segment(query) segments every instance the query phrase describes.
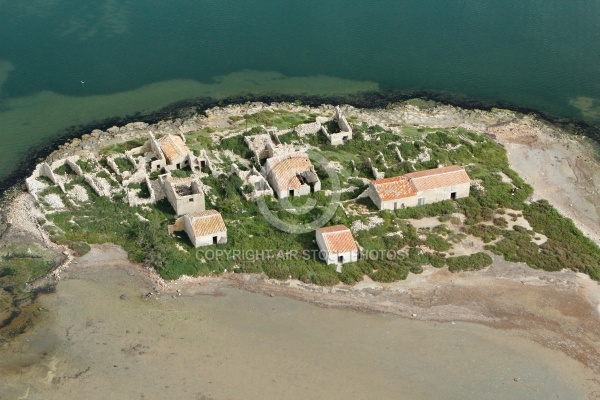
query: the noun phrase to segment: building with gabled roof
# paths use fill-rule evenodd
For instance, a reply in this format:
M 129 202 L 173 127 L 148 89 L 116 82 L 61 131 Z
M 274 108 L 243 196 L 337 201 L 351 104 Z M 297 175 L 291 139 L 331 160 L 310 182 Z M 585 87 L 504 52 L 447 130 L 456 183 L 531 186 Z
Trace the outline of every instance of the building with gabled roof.
M 184 229 L 191 241 L 194 247 L 206 246 L 216 244 L 223 244 L 227 243 L 227 229 L 220 213 L 215 210 L 208 210 L 200 212 L 187 214 L 183 217 L 184 221 Z
M 182 135 L 178 135 L 168 134 L 156 139 L 152 133 L 149 133 L 150 150 L 153 152 L 157 159 L 151 162 L 151 171 L 155 171 L 164 168 L 168 170 L 173 169 L 180 169 L 191 165 L 195 158 L 193 154 L 186 144 Z
M 185 159 L 190 152 L 189 148 L 188 148 L 181 137 L 176 135 L 167 134 L 157 140 L 158 144 L 166 159 L 168 164 L 173 165 L 179 161 Z
M 350 262 L 354 262 L 358 261 L 358 256 L 359 252 L 357 244 L 353 237 L 352 233 L 349 228 L 343 225 L 334 225 L 336 226 L 323 227 L 316 230 L 316 240 L 321 252 L 321 256 L 327 264 L 336 264 L 339 266 L 337 270 L 341 273 L 341 265 Z
M 290 196 L 300 196 L 305 195 L 319 191 L 321 187 L 321 183 L 315 170 L 307 154 L 298 151 L 285 154 L 267 159 L 262 172 L 279 199 L 286 198 Z
M 416 196 L 417 192 L 405 176 L 394 177 L 381 179 L 371 181 L 369 187 L 370 191 L 369 192 L 371 199 L 380 210 L 394 210 L 417 205 Z
M 470 188 L 470 179 L 463 167 L 454 165 L 443 167 L 409 173 L 401 176 L 370 181 L 369 195 L 379 210 L 395 210 L 401 208 L 433 203 L 450 199 L 455 199 L 469 196 Z

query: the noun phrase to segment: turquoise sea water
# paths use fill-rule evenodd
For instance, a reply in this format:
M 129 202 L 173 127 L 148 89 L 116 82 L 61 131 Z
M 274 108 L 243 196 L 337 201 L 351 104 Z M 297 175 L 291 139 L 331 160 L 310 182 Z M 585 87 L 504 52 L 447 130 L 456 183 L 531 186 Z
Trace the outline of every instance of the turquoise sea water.
M 24 0 L 17 2 L 0 0 L 0 138 L 0 178 L 9 172 L 22 152 L 65 127 L 111 116 L 151 110 L 177 100 L 203 95 L 218 97 L 251 92 L 278 92 L 327 94 L 365 90 L 416 89 L 511 103 L 565 116 L 582 116 L 594 122 L 600 118 L 600 3 L 596 0 L 503 0 L 378 0 L 374 1 L 338 0 L 273 1 L 265 0 L 174 0 L 169 2 L 154 0 Z

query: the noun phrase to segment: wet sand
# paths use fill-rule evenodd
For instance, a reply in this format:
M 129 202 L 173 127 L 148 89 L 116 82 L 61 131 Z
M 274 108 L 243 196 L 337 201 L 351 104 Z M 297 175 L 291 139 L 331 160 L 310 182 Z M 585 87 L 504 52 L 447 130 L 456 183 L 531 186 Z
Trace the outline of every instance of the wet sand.
M 55 293 L 42 297 L 43 317 L 36 327 L 6 346 L 0 364 L 0 399 L 56 399 L 75 398 L 98 399 L 155 399 L 168 398 L 213 399 L 327 398 L 466 399 L 578 399 L 593 398 L 597 385 L 590 370 L 560 351 L 552 350 L 524 338 L 516 332 L 463 322 L 416 321 L 385 314 L 371 314 L 318 306 L 284 297 L 252 293 L 223 285 L 195 285 L 194 295 L 181 295 L 175 290 L 155 296 L 144 296 L 155 288 L 146 271 L 125 261 L 123 251 L 112 246 L 95 250 L 65 271 Z
M 0 399 L 129 398 L 269 399 L 276 398 L 519 399 L 599 399 L 600 391 L 600 286 L 588 277 L 568 271 L 549 273 L 494 257 L 494 264 L 483 271 L 451 274 L 447 269 L 426 268 L 422 275 L 410 275 L 406 281 L 380 285 L 367 279 L 354 287 L 325 288 L 292 281 L 281 282 L 254 275 L 227 274 L 218 278 L 185 278 L 165 283 L 156 274 L 126 261 L 123 250 L 107 244 L 96 248 L 61 272 L 56 293 L 42 297 L 34 328 L 4 346 L 0 360 Z M 474 112 L 468 128 L 493 135 L 506 147 L 512 167 L 534 187 L 534 198 L 546 198 L 562 213 L 568 216 L 592 239 L 600 244 L 600 165 L 597 148 L 585 139 L 566 136 L 544 123 L 528 121 L 495 124 Z M 435 113 L 429 117 L 445 127 L 457 122 L 449 117 L 440 119 Z M 374 119 L 390 120 L 389 111 L 369 111 Z M 479 251 L 483 243 L 473 242 Z

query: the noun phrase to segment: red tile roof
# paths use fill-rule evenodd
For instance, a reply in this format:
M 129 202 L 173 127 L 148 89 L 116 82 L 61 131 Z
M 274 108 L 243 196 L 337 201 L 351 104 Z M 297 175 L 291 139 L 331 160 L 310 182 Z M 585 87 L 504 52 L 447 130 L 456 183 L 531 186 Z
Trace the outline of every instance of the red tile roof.
M 464 168 L 454 165 L 445 167 L 437 168 L 409 173 L 404 175 L 410 182 L 416 191 L 419 191 L 456 185 L 471 182 Z
M 215 210 L 208 210 L 204 211 L 185 215 L 190 221 L 195 236 L 200 237 L 210 235 L 221 232 L 226 232 L 226 227 L 220 213 Z
M 337 225 L 317 229 L 317 232 L 321 233 L 323 236 L 326 248 L 329 253 L 345 253 L 347 252 L 358 251 L 358 248 L 350 230 L 343 225 Z
M 267 162 L 270 167 L 270 173 L 277 184 L 280 190 L 285 190 L 296 189 L 302 186 L 302 182 L 297 175 L 312 170 L 313 166 L 310 160 L 306 154 L 301 152 L 295 152 L 268 159 Z
M 416 195 L 416 192 L 408 180 L 405 176 L 399 176 L 395 177 L 382 179 L 372 181 L 373 186 L 382 201 L 386 201 L 401 198 L 410 197 Z
M 182 138 L 176 135 L 172 135 L 168 134 L 157 140 L 158 143 L 168 162 L 171 163 L 175 158 L 186 155 L 191 152 L 182 139 Z

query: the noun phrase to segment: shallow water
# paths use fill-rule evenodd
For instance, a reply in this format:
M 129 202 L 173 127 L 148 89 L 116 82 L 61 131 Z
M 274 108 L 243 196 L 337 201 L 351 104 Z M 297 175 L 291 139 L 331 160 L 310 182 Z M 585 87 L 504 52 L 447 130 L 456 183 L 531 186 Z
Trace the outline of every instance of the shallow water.
M 326 309 L 281 297 L 268 297 L 232 289 L 223 289 L 218 296 L 166 297 L 155 300 L 144 300 L 140 296 L 149 290 L 141 277 L 129 270 L 106 265 L 101 267 L 73 267 L 65 280 L 60 282 L 56 293 L 43 297 L 44 315 L 34 329 L 3 350 L 4 357 L 0 361 L 0 398 L 58 399 L 71 398 L 101 399 L 108 398 L 126 399 L 139 398 L 269 399 L 344 398 L 447 399 L 582 399 L 588 391 L 585 380 L 588 375 L 578 363 L 559 352 L 551 351 L 508 332 L 465 323 L 452 324 L 409 320 L 383 315 L 370 315 L 334 309 Z
M 108 0 L 28 0 L 16 2 L 0 0 L 0 133 L 0 179 L 12 169 L 25 150 L 73 124 L 84 124 L 97 119 L 156 109 L 171 102 L 201 95 L 223 96 L 266 92 L 335 94 L 377 89 L 424 90 L 506 102 L 567 116 L 582 115 L 597 122 L 600 118 L 600 4 L 594 0 L 497 1 L 383 0 L 372 2 L 341 0 L 290 2 L 239 0 L 219 2 L 208 0 L 142 1 Z M 276 74 L 277 79 L 266 79 L 260 74 Z

